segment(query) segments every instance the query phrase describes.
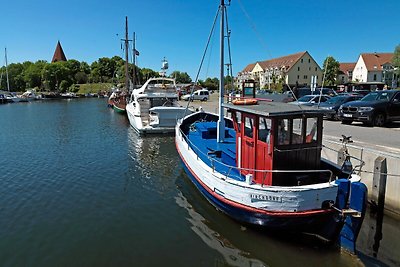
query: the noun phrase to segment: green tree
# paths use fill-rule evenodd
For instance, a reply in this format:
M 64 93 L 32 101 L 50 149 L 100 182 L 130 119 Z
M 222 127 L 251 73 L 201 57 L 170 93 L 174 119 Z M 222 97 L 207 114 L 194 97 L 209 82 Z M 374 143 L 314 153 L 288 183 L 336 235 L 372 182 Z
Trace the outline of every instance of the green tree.
M 201 86 L 208 88 L 208 90 L 212 90 L 215 91 L 219 89 L 219 79 L 214 77 L 215 78 L 207 78 L 202 84 L 201 82 Z
M 24 79 L 26 86 L 26 87 L 30 88 L 39 87 L 39 89 L 42 85 L 42 76 L 41 74 L 44 67 L 48 64 L 46 61 L 40 60 L 30 65 L 25 69 L 24 74 Z
M 65 80 L 64 84 L 67 85 L 62 88 L 64 91 L 65 87 L 69 87 L 72 83 L 71 75 L 71 71 L 68 66 L 70 65 L 66 62 L 60 61 L 59 62 L 55 62 L 47 65 L 42 71 L 42 80 L 46 87 L 45 89 L 52 91 L 56 90 L 57 91 L 62 91 L 60 87 L 60 83 Z
M 171 78 L 175 78 L 175 79 L 177 83 L 191 83 L 192 81 L 191 77 L 187 74 L 189 73 L 177 71 L 173 71 L 170 75 Z
M 159 73 L 151 69 L 147 68 L 143 68 L 140 70 L 141 76 L 142 78 L 143 76 L 143 82 L 144 82 L 150 78 L 155 77 L 159 77 Z
M 25 91 L 26 85 L 24 79 L 24 65 L 20 63 L 13 63 L 9 65 L 8 66 L 8 73 L 9 79 L 10 91 Z
M 324 81 L 324 85 L 331 86 L 335 85 L 336 83 L 337 75 L 339 74 L 340 64 L 339 62 L 335 60 L 332 56 L 328 56 L 325 60 L 323 64 L 323 73 L 325 74 Z

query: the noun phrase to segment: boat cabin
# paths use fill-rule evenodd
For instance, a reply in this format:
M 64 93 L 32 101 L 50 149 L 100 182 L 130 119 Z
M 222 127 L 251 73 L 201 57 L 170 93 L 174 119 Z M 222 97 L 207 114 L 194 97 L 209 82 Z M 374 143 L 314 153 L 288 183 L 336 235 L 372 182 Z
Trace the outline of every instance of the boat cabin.
M 250 176 L 253 183 L 265 185 L 273 185 L 288 186 L 318 183 L 322 179 L 327 180 L 326 176 L 312 170 L 320 170 L 321 164 L 322 132 L 323 115 L 320 110 L 310 107 L 305 107 L 283 103 L 262 101 L 255 105 L 235 105 L 228 103 L 223 104 L 231 114 L 236 135 L 236 164 L 242 175 Z M 291 172 L 291 170 L 311 170 L 309 172 Z

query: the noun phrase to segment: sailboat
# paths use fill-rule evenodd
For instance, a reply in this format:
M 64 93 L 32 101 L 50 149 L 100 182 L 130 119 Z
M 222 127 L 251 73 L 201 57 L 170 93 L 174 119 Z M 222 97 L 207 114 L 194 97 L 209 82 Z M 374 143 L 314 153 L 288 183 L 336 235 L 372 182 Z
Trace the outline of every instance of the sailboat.
M 9 79 L 8 70 L 7 50 L 7 49 L 6 47 L 5 50 L 5 67 L 6 77 L 7 91 L 8 93 L 4 94 L 3 93 L 2 102 L 20 102 L 21 99 L 18 96 L 11 94 L 10 89 Z M 1 73 L 0 81 L 0 85 L 1 85 L 2 77 L 3 77 L 3 73 Z
M 125 91 L 123 91 L 117 90 L 113 91 L 108 100 L 108 106 L 112 107 L 116 112 L 125 114 L 126 112 L 127 96 L 127 92 L 129 92 L 129 87 L 130 81 L 129 77 L 128 58 L 129 41 L 128 36 L 128 17 L 126 17 L 125 24 L 125 39 L 123 39 L 125 46 Z
M 220 211 L 243 224 L 263 229 L 268 232 L 278 232 L 310 235 L 331 243 L 338 243 L 351 251 L 355 251 L 355 241 L 359 232 L 365 211 L 367 190 L 360 177 L 352 169 L 339 166 L 321 157 L 323 115 L 320 110 L 310 107 L 303 107 L 270 101 L 250 101 L 238 104 L 224 103 L 224 22 L 226 9 L 225 0 L 221 0 L 219 7 L 220 23 L 220 51 L 219 114 L 202 111 L 187 115 L 176 124 L 175 141 L 177 150 L 190 179 L 205 198 Z M 230 116 L 225 117 L 225 109 Z

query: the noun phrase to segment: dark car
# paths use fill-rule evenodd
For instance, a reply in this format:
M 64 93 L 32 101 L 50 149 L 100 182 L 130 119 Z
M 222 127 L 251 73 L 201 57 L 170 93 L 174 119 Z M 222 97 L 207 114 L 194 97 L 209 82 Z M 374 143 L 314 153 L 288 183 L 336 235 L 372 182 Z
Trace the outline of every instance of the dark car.
M 360 121 L 366 124 L 374 126 L 383 126 L 385 123 L 396 120 L 400 120 L 400 90 L 384 90 L 382 91 L 375 91 L 370 93 L 358 101 L 353 101 L 343 104 L 338 111 L 338 116 L 343 124 L 350 124 L 354 121 Z
M 353 95 L 350 94 L 346 95 L 339 95 L 331 98 L 325 102 L 320 103 L 319 108 L 323 109 L 327 111 L 328 112 L 323 115 L 327 118 L 330 119 L 338 120 L 338 111 L 340 106 L 345 103 L 352 101 L 360 100 L 363 97 L 359 95 Z
M 300 98 L 306 95 L 317 95 L 321 94 L 321 88 L 316 88 L 313 92 L 310 88 L 306 87 L 301 87 L 303 88 L 298 88 L 297 91 L 296 96 L 297 94 L 297 98 Z M 322 88 L 322 93 L 323 95 L 327 95 L 332 97 L 338 95 L 335 90 L 334 90 L 330 88 Z M 293 97 L 293 94 L 289 91 L 286 93 Z M 296 90 L 297 89 L 294 89 L 294 93 Z

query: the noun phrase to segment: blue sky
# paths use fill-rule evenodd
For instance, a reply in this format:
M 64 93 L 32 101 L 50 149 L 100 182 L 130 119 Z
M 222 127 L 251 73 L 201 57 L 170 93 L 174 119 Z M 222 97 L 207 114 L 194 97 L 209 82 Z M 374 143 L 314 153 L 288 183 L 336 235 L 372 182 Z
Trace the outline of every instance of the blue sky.
M 171 72 L 175 70 L 187 72 L 194 80 L 211 27 L 220 0 L 141 0 L 126 0 L 102 1 L 88 0 L 52 1 L 46 0 L 38 1 L 14 0 L 1 3 L 0 29 L 0 52 L 7 46 L 9 63 L 43 59 L 48 61 L 52 58 L 57 41 L 60 40 L 67 58 L 91 63 L 101 57 L 123 56 L 119 40 L 124 34 L 125 16 L 128 16 L 130 37 L 135 30 L 137 37 L 137 48 L 140 52 L 138 63 L 139 67 L 147 67 L 158 71 L 161 66 L 161 60 L 165 56 L 169 62 Z M 288 0 L 284 1 L 262 0 L 232 0 L 228 13 L 231 35 L 231 46 L 234 75 L 249 63 L 274 58 L 307 50 L 321 66 L 326 56 L 332 56 L 340 62 L 355 62 L 359 54 L 365 52 L 393 52 L 396 45 L 400 45 L 400 20 L 398 14 L 400 7 L 400 0 Z M 207 56 L 199 79 L 218 76 L 218 32 L 216 32 L 210 52 Z M 1 52 L 0 64 L 4 65 L 3 52 Z

